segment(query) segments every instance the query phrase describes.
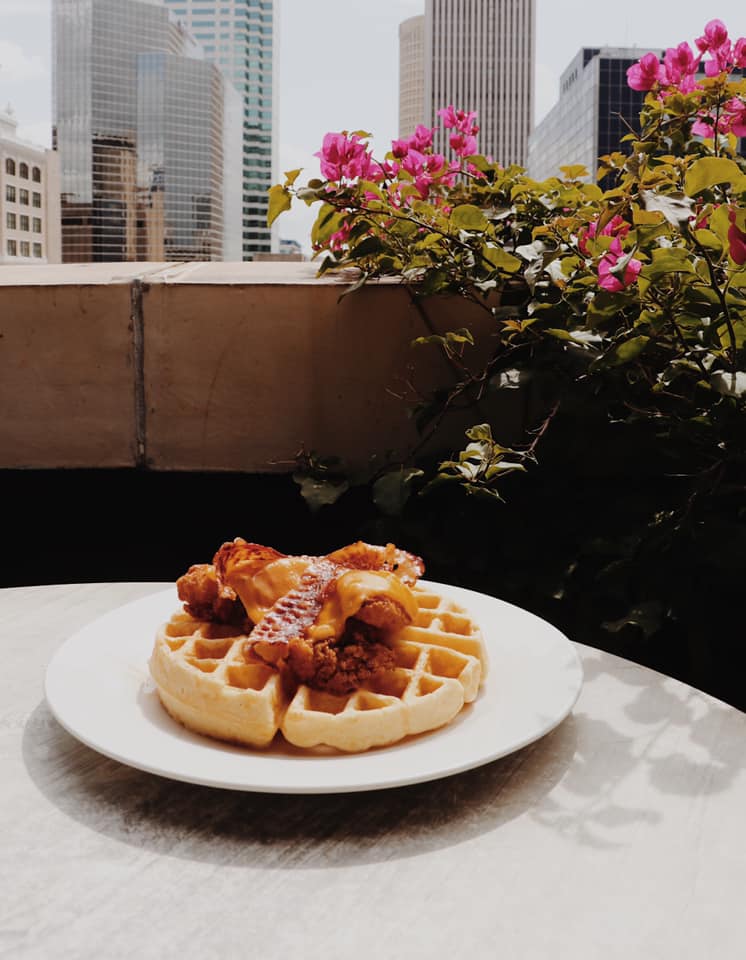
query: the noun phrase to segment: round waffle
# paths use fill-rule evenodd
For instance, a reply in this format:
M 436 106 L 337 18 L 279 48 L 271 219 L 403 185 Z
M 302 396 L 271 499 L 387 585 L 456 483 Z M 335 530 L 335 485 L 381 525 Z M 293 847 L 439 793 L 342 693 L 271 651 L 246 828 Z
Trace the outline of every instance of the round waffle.
M 381 670 L 350 694 L 336 695 L 293 682 L 287 673 L 258 660 L 247 659 L 244 649 L 246 638 L 237 628 L 200 621 L 179 612 L 158 630 L 150 666 L 161 700 L 169 713 L 187 727 L 202 734 L 255 747 L 267 746 L 279 731 L 288 742 L 303 748 L 325 746 L 352 753 L 399 742 L 404 737 L 439 728 L 452 720 L 466 704 L 475 699 L 487 669 L 487 656 L 481 632 L 463 608 L 419 584 L 413 591 L 419 610 L 414 622 L 389 639 L 396 661 L 393 669 Z

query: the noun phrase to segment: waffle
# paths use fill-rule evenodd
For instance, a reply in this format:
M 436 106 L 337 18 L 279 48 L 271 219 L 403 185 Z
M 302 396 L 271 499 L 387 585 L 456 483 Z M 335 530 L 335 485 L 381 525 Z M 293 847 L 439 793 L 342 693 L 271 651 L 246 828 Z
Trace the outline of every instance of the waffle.
M 197 620 L 185 613 L 176 613 L 158 630 L 150 662 L 150 671 L 165 709 L 187 728 L 214 738 L 255 747 L 266 747 L 275 736 L 289 701 L 278 671 L 260 661 L 247 661 L 244 654 L 246 635 L 236 627 Z
M 337 695 L 288 682 L 289 678 L 261 661 L 247 662 L 242 648 L 246 637 L 233 628 L 198 621 L 180 612 L 158 630 L 150 670 L 166 710 L 192 731 L 255 747 L 267 746 L 279 730 L 287 741 L 300 748 L 324 746 L 351 753 L 396 743 L 402 738 L 439 728 L 452 720 L 465 704 L 475 700 L 487 669 L 487 656 L 481 632 L 463 608 L 418 585 L 413 591 L 418 603 L 418 618 L 390 640 L 397 661 L 394 669 L 381 671 L 349 695 Z

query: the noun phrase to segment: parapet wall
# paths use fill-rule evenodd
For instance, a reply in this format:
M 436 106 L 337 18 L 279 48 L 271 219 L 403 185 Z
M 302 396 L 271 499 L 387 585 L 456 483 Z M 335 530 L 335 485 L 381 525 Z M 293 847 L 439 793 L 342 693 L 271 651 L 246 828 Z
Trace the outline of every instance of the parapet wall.
M 450 384 L 453 376 L 436 346 L 411 349 L 411 340 L 428 333 L 406 290 L 395 282 L 370 285 L 339 300 L 346 286 L 335 278 L 318 279 L 311 263 L 118 263 L 82 265 L 2 267 L 0 276 L 0 468 L 146 467 L 157 470 L 287 472 L 300 448 L 362 464 L 373 454 L 405 449 L 418 435 L 400 395 Z M 488 314 L 460 300 L 429 300 L 426 309 L 437 330 L 469 326 L 479 339 L 482 352 L 490 347 Z M 493 396 L 482 412 L 504 423 L 505 437 L 514 434 L 522 420 L 523 398 L 509 390 Z M 464 428 L 480 416 L 472 412 L 451 417 L 439 444 L 445 449 L 461 447 Z

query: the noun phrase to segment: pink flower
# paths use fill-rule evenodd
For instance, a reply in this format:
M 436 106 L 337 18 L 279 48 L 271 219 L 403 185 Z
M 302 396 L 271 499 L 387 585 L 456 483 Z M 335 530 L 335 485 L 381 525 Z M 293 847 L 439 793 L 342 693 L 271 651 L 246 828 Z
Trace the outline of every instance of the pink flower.
M 470 135 L 475 135 L 480 129 L 474 124 L 477 114 L 476 112 L 467 112 L 463 110 L 457 110 L 451 105 L 446 108 L 438 110 L 438 115 L 443 119 L 443 126 L 447 129 L 455 128 L 461 132 Z
M 728 30 L 724 23 L 718 19 L 713 19 L 706 24 L 703 37 L 697 38 L 696 42 L 699 49 L 703 52 L 714 49 L 720 48 L 728 42 Z
M 657 84 L 666 80 L 665 70 L 655 54 L 648 53 L 627 70 L 628 85 L 633 89 L 639 91 L 648 91 L 654 88 Z
M 708 77 L 713 77 L 724 71 L 728 71 L 732 64 L 732 50 L 727 28 L 722 21 L 715 19 L 708 22 L 705 28 L 704 36 L 697 38 L 696 43 L 702 53 L 709 52 L 711 57 L 705 64 L 705 72 Z
M 461 133 L 451 135 L 449 142 L 451 147 L 457 155 L 463 157 L 470 156 L 476 153 L 477 147 L 477 141 L 475 137 Z
M 746 234 L 736 225 L 736 211 L 733 208 L 729 213 L 729 218 L 731 225 L 728 232 L 729 252 L 731 257 L 737 265 L 742 266 L 746 263 Z
M 409 140 L 398 139 L 392 141 L 392 153 L 395 158 L 400 159 L 406 156 L 410 147 Z
M 367 151 L 367 145 L 355 134 L 348 136 L 344 133 L 330 133 L 325 134 L 321 150 L 313 154 L 321 159 L 320 165 L 322 174 L 327 180 L 337 182 L 343 179 L 351 180 L 368 176 L 370 170 L 372 158 Z
M 631 228 L 630 224 L 619 215 L 615 215 L 604 227 L 601 231 L 601 236 L 609 236 L 623 238 L 626 236 Z M 587 240 L 595 238 L 597 234 L 598 222 L 597 220 L 588 224 L 587 228 L 580 233 L 578 239 L 578 247 L 585 257 L 591 255 L 587 245 Z
M 667 49 L 664 58 L 665 79 L 668 84 L 689 87 L 681 92 L 691 92 L 695 85 L 694 76 L 697 71 L 701 57 L 695 57 L 688 43 L 684 42 L 675 47 Z
M 734 46 L 732 55 L 733 59 L 733 63 L 736 68 L 742 68 L 746 67 L 746 38 L 739 38 Z
M 331 250 L 336 252 L 340 251 L 347 242 L 349 238 L 351 230 L 351 227 L 349 223 L 345 221 L 340 228 L 340 229 L 331 235 L 329 241 L 329 246 Z
M 737 137 L 742 137 L 746 136 L 746 103 L 738 98 L 733 98 L 725 104 L 725 108 L 728 112 L 729 130 Z
M 612 272 L 625 257 L 622 248 L 620 239 L 618 236 L 613 239 L 610 247 L 599 263 L 598 268 L 599 286 L 610 292 L 620 292 L 636 281 L 642 267 L 642 263 L 635 259 L 629 259 L 624 268 L 624 272 L 621 278 L 618 273 Z
M 432 147 L 434 129 L 419 124 L 416 128 L 414 133 L 407 141 L 409 147 L 417 150 L 421 152 Z

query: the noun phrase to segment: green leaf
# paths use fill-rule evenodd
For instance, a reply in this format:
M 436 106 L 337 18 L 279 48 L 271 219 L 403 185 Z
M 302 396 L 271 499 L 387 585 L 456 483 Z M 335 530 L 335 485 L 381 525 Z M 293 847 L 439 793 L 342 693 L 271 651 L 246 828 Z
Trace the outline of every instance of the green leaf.
M 500 270 L 510 274 L 515 273 L 521 268 L 522 264 L 520 259 L 507 252 L 500 247 L 484 244 L 482 247 L 482 254 L 484 262 L 490 267 L 495 270 Z
M 478 442 L 484 442 L 493 443 L 493 437 L 491 427 L 488 423 L 476 425 L 466 430 L 466 435 L 468 439 Z
M 269 188 L 269 199 L 267 219 L 267 225 L 270 227 L 281 213 L 291 208 L 291 196 L 288 190 L 281 185 L 277 184 Z
M 329 481 L 310 476 L 295 474 L 293 478 L 300 487 L 300 493 L 313 513 L 318 512 L 322 507 L 332 505 L 350 488 L 349 481 Z
M 702 157 L 693 163 L 686 173 L 684 189 L 688 196 L 693 197 L 705 190 L 717 184 L 727 183 L 737 180 L 743 176 L 739 167 L 734 161 L 723 157 Z
M 693 255 L 689 249 L 677 247 L 654 249 L 652 256 L 652 262 L 644 267 L 641 272 L 643 277 L 653 282 L 670 273 L 695 273 L 695 269 L 691 259 Z
M 467 343 L 473 346 L 475 341 L 471 332 L 468 328 L 462 328 L 456 331 L 449 331 L 442 335 L 435 334 L 427 336 L 419 337 L 412 341 L 412 346 L 418 345 L 431 344 L 445 345 L 446 344 L 454 344 L 458 345 Z
M 559 169 L 565 179 L 571 181 L 579 180 L 589 176 L 589 173 L 586 167 L 583 165 L 574 164 L 576 165 L 560 166 Z
M 477 231 L 483 231 L 487 229 L 489 222 L 480 209 L 474 205 L 468 204 L 463 204 L 454 208 L 450 216 L 450 224 L 458 230 Z
M 382 512 L 390 516 L 399 516 L 411 494 L 413 481 L 425 475 L 422 470 L 414 468 L 403 468 L 385 474 L 374 483 L 372 496 L 375 504 Z
M 294 170 L 284 172 L 285 179 L 285 187 L 288 187 L 294 185 L 295 181 L 302 171 L 302 167 Z
M 650 341 L 650 337 L 640 335 L 629 339 L 621 343 L 616 345 L 593 365 L 595 367 L 621 366 L 630 362 L 637 358 L 647 346 Z

